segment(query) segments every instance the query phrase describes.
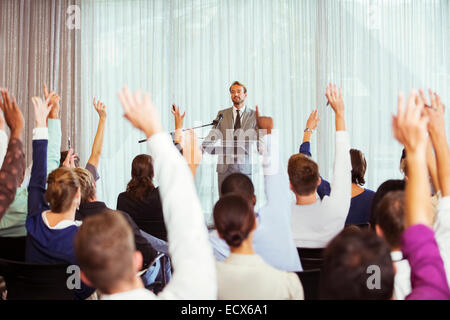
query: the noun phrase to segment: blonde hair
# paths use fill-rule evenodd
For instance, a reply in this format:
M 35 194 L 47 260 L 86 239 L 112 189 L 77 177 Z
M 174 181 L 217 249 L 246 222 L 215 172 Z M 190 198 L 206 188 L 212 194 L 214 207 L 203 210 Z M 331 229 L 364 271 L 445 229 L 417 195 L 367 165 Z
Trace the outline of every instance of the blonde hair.
M 57 213 L 61 213 L 69 210 L 72 205 L 74 199 L 78 189 L 80 186 L 77 176 L 71 168 L 62 167 L 57 169 L 50 173 L 47 180 L 48 186 L 45 195 L 45 200 L 50 204 L 50 208 L 52 212 Z

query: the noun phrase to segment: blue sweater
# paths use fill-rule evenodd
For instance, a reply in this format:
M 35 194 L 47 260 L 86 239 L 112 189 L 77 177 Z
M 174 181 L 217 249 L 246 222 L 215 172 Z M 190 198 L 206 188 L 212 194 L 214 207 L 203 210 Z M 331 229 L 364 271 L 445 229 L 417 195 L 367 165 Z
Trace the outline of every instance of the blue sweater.
M 365 191 L 359 195 L 352 198 L 350 207 L 348 215 L 344 225 L 359 224 L 364 224 L 369 222 L 370 217 L 371 205 L 375 192 L 366 188 Z M 326 195 L 330 195 L 331 190 L 330 183 L 321 177 L 322 181 L 317 190 L 318 195 L 322 199 Z M 301 144 L 299 152 L 308 156 L 311 157 L 310 146 L 310 142 L 306 142 Z
M 26 222 L 26 227 L 28 233 L 26 251 L 26 261 L 32 263 L 50 264 L 57 263 L 67 263 L 73 265 L 77 265 L 74 249 L 73 241 L 77 231 L 78 227 L 74 225 L 61 229 L 50 229 L 43 221 L 42 214 L 44 211 L 49 210 L 49 206 L 45 199 L 47 171 L 47 150 L 48 140 L 33 140 L 33 163 L 30 181 L 28 188 L 28 214 Z M 89 297 L 94 289 L 87 287 L 82 284 L 82 289 L 76 291 L 76 296 L 82 299 Z

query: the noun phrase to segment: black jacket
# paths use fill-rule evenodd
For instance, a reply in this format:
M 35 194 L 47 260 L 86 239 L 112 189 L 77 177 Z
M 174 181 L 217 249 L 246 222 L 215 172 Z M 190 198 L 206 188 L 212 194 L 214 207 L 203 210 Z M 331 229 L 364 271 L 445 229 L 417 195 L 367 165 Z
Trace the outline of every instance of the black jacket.
M 151 262 L 155 259 L 158 253 L 142 235 L 139 228 L 130 216 L 126 212 L 119 211 L 126 219 L 129 223 L 133 230 L 136 248 L 138 250 L 142 253 L 143 257 L 143 269 L 147 268 Z M 109 211 L 113 212 L 113 210 L 109 209 L 104 202 L 97 201 L 93 202 L 84 203 L 80 204 L 79 210 L 76 213 L 75 220 L 81 221 L 88 217 L 102 212 Z

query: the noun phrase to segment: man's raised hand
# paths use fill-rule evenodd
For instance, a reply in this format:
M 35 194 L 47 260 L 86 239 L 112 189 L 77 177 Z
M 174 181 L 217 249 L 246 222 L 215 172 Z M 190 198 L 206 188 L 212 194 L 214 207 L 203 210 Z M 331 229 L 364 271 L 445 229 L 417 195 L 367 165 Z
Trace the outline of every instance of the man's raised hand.
M 274 126 L 273 121 L 274 120 L 270 117 L 260 116 L 258 106 L 256 106 L 256 116 L 258 128 L 267 131 L 267 134 L 271 134 L 271 132 Z
M 144 132 L 147 138 L 147 139 L 157 133 L 162 132 L 162 126 L 158 112 L 151 99 L 148 93 L 143 94 L 140 90 L 131 95 L 128 88 L 126 86 L 117 94 L 124 110 L 124 117 L 127 118 L 134 127 Z
M 24 126 L 24 121 L 22 113 L 18 106 L 14 97 L 10 98 L 8 91 L 5 89 L 0 89 L 0 93 L 2 97 L 0 100 L 0 107 L 3 112 L 5 121 L 11 131 L 10 139 L 16 138 L 17 139 L 21 139 L 22 134 Z

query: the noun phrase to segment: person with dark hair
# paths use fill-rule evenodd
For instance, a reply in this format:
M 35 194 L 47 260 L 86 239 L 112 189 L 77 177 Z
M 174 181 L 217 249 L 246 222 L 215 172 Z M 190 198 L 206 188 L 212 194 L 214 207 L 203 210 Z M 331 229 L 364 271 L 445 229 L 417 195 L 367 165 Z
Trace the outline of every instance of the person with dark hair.
M 79 168 L 73 168 L 74 171 L 78 178 L 80 186 L 81 197 L 80 204 L 76 213 L 75 218 L 78 221 L 84 221 L 84 219 L 90 216 L 98 214 L 102 212 L 110 212 L 108 213 L 117 212 L 108 208 L 104 202 L 98 201 L 95 181 L 92 175 L 87 169 Z M 121 211 L 116 211 L 123 215 L 132 228 L 136 247 L 142 254 L 143 260 L 143 269 L 148 268 L 150 264 L 156 257 L 158 253 L 144 237 L 142 236 L 139 228 L 129 215 L 125 212 Z
M 381 200 L 375 209 L 376 224 L 375 227 L 376 232 L 380 237 L 384 238 L 389 245 L 391 250 L 391 258 L 395 266 L 396 272 L 394 282 L 394 297 L 398 300 L 404 300 L 411 292 L 411 282 L 410 278 L 411 272 L 408 260 L 404 259 L 401 249 L 401 237 L 405 229 L 404 221 L 405 201 L 405 195 L 404 191 L 390 191 Z
M 359 225 L 369 223 L 371 204 L 375 192 L 371 190 L 361 187 L 366 183 L 364 178 L 367 166 L 366 159 L 361 151 L 356 149 L 351 149 L 350 154 L 352 169 L 352 194 L 350 208 L 344 225 Z M 304 138 L 299 150 L 299 153 L 312 157 L 310 149 L 310 143 L 311 135 L 317 126 L 319 120 L 317 116 L 317 110 L 312 112 L 307 121 L 306 128 L 304 132 Z M 331 191 L 330 183 L 321 177 L 321 182 L 317 189 L 317 193 L 322 200 L 324 196 L 329 196 Z
M 341 90 L 338 91 L 336 85 L 330 84 L 326 90 L 326 95 L 336 116 L 335 122 L 336 128 L 335 158 L 332 183 L 330 196 L 326 196 L 321 200 L 317 195 L 317 189 L 321 181 L 317 164 L 307 156 L 303 154 L 295 154 L 289 159 L 288 172 L 291 189 L 296 197 L 296 203 L 292 207 L 291 226 L 295 244 L 299 248 L 324 248 L 330 240 L 338 234 L 344 227 L 350 205 L 351 191 L 351 166 L 349 152 L 350 147 L 349 138 L 345 122 L 345 108 Z
M 369 230 L 364 230 L 357 228 L 345 228 L 342 232 L 331 241 L 324 252 L 324 263 L 321 274 L 319 294 L 320 299 L 345 300 L 391 300 L 394 284 L 394 275 L 395 273 L 390 254 L 390 249 L 383 239 L 379 238 L 376 234 Z M 373 275 L 378 276 L 375 279 Z
M 377 218 L 376 216 L 377 212 L 376 208 L 386 194 L 393 191 L 404 191 L 406 184 L 405 180 L 387 180 L 380 185 L 375 193 L 374 197 L 373 197 L 371 206 L 369 223 L 371 227 L 375 232 L 375 227 Z
M 163 132 L 158 112 L 150 99 L 150 95 L 137 92 L 132 96 L 125 86 L 118 95 L 126 117 L 134 127 L 141 130 L 147 137 L 149 150 L 154 160 L 155 176 L 158 181 L 162 200 L 165 206 L 164 215 L 167 222 L 168 237 L 170 241 L 169 250 L 174 272 L 169 285 L 157 296 L 144 288 L 142 281 L 134 276 L 141 268 L 142 260 L 141 254 L 135 250 L 130 227 L 120 215 L 101 214 L 88 218 L 76 240 L 76 254 L 80 259 L 81 271 L 86 282 L 99 285 L 102 298 L 111 300 L 182 299 L 198 300 L 203 299 L 215 299 L 217 295 L 217 283 L 214 259 L 207 237 L 207 232 L 192 175 L 186 163 L 173 143 L 169 135 Z M 104 229 L 104 233 L 94 231 Z M 200 151 L 196 144 L 196 150 Z
M 81 195 L 79 181 L 74 171 L 70 168 L 63 167 L 55 170 L 47 177 L 47 155 L 48 133 L 46 122 L 51 106 L 48 106 L 49 100 L 45 101 L 35 96 L 32 101 L 34 105 L 36 124 L 33 134 L 33 163 L 30 181 L 28 188 L 28 216 L 26 222 L 26 226 L 28 234 L 25 257 L 27 262 L 47 264 L 56 263 L 67 263 L 73 265 L 78 265 L 74 252 L 73 241 L 81 223 L 75 220 L 75 212 L 80 203 Z M 94 290 L 82 284 L 82 288 L 76 291 L 77 298 L 86 299 Z
M 258 255 L 253 251 L 253 233 L 257 227 L 257 223 L 252 204 L 247 199 L 232 193 L 221 197 L 214 207 L 213 213 L 215 225 L 219 236 L 224 239 L 230 248 L 231 253 L 224 262 L 217 262 L 218 294 L 218 299 L 223 300 L 300 300 L 304 298 L 303 289 L 297 274 L 278 270 L 269 265 Z
M 135 157 L 132 163 L 131 175 L 131 179 L 128 184 L 125 192 L 119 194 L 117 201 L 117 210 L 127 212 L 139 227 L 148 234 L 162 240 L 167 241 L 167 232 L 164 221 L 161 201 L 158 188 L 154 186 L 153 181 L 154 174 L 153 161 L 152 157 L 148 155 L 143 154 Z
M 278 141 L 272 133 L 273 123 L 272 118 L 260 116 L 258 110 L 257 115 L 258 127 L 268 132 L 262 137 L 263 163 L 263 168 L 265 187 L 265 193 L 267 201 L 264 207 L 260 208 L 258 214 L 258 225 L 253 238 L 253 246 L 256 253 L 263 258 L 265 262 L 277 269 L 287 271 L 303 271 L 293 238 L 290 223 L 290 213 L 292 200 L 289 193 L 289 180 L 281 160 Z M 255 189 L 251 180 L 246 174 L 234 173 L 224 179 L 221 188 L 222 196 L 231 193 L 238 193 L 248 201 L 253 209 L 256 203 Z M 230 254 L 229 246 L 217 235 L 217 230 L 212 230 L 210 234 L 210 239 L 217 261 L 224 261 Z

